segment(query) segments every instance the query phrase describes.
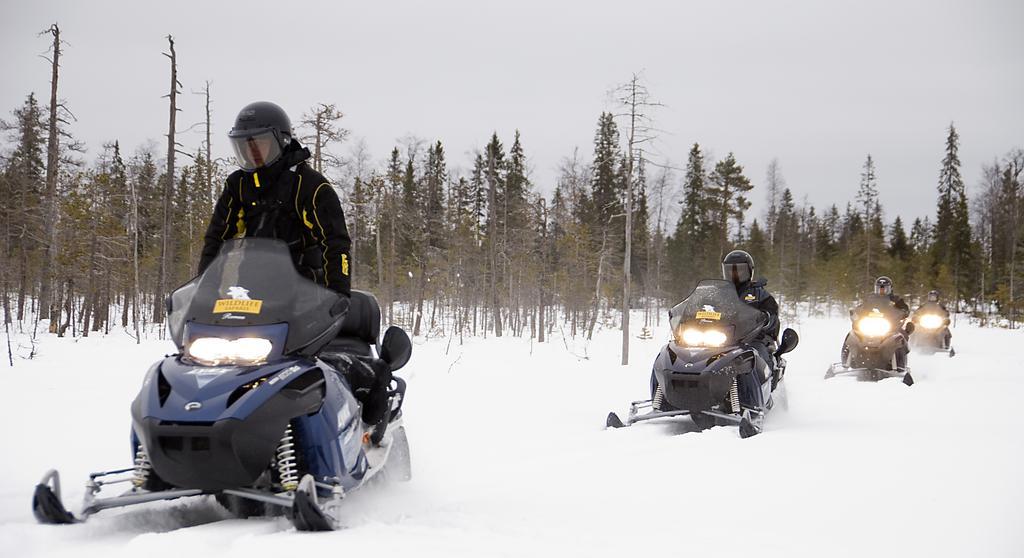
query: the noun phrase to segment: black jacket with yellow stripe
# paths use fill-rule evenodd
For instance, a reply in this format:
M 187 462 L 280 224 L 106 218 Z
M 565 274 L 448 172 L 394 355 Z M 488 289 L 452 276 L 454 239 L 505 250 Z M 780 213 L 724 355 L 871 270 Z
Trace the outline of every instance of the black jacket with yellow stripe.
M 351 295 L 350 255 L 351 243 L 339 198 L 325 178 L 304 162 L 310 153 L 305 149 L 297 148 L 289 151 L 274 165 L 254 172 L 236 171 L 228 177 L 206 232 L 199 268 L 201 274 L 214 258 L 225 240 L 244 237 L 268 237 L 281 239 L 287 243 L 296 266 L 300 273 L 316 282 L 345 295 Z

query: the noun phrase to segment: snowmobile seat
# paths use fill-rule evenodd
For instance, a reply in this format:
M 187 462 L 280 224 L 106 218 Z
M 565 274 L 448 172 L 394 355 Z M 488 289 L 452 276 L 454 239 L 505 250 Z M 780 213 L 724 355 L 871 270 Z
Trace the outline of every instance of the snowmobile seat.
M 370 345 L 376 345 L 380 334 L 381 314 L 380 308 L 376 298 L 372 294 L 362 291 L 352 290 L 349 309 L 341 328 L 336 338 L 327 344 L 322 352 L 331 353 L 347 353 L 362 356 L 372 356 Z

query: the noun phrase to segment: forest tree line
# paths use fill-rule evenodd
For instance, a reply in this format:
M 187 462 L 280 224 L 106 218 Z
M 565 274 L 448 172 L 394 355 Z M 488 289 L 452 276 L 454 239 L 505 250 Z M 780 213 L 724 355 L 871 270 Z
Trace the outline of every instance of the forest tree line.
M 661 311 L 684 297 L 700 279 L 719 276 L 722 255 L 737 246 L 749 250 L 783 306 L 803 301 L 815 312 L 848 304 L 883 274 L 893 277 L 898 292 L 919 295 L 938 288 L 949 303 L 984 320 L 1017 325 L 1022 296 L 1016 269 L 1024 244 L 1021 232 L 1023 151 L 1015 148 L 986 165 L 975 196 L 969 201 L 958 155 L 959 137 L 952 123 L 937 161 L 936 216 L 907 223 L 898 215 L 890 217 L 879 202 L 879 175 L 870 154 L 864 161 L 858 190 L 847 205 L 818 208 L 794 199 L 777 160 L 771 163 L 758 187 L 736 153 L 714 160 L 699 143 L 692 146 L 681 169 L 650 159 L 644 150 L 635 97 L 624 119 L 606 111 L 597 117 L 592 147 L 563 158 L 555 185 L 537 185 L 531 178 L 526 140 L 518 131 L 503 139 L 496 133 L 467 160 L 452 165 L 442 141 L 407 138 L 377 165 L 362 142 L 350 140 L 338 106 L 324 102 L 308 109 L 296 123 L 298 139 L 314 153 L 309 163 L 331 178 L 342 200 L 353 245 L 353 287 L 376 293 L 388 322 L 406 325 L 417 335 L 514 335 L 545 340 L 556 328 L 566 335 L 590 335 L 598 323 L 617 324 L 622 306 L 644 310 L 644 326 L 652 326 Z M 4 142 L 0 147 L 0 293 L 5 325 L 26 328 L 43 319 L 58 335 L 83 335 L 122 327 L 138 335 L 149 325 L 162 323 L 166 293 L 194 275 L 211 209 L 233 164 L 211 156 L 210 83 L 206 83 L 205 140 L 192 147 L 176 141 L 174 98 L 178 91 L 173 39 L 168 37 L 171 63 L 170 116 L 167 151 L 160 152 L 154 143 L 127 150 L 115 139 L 92 150 L 93 160 L 86 163 L 84 147 L 73 138 L 73 121 L 57 96 L 59 31 L 54 25 L 53 78 L 49 107 L 32 92 L 3 119 Z M 754 195 L 767 201 L 763 215 L 749 214 Z

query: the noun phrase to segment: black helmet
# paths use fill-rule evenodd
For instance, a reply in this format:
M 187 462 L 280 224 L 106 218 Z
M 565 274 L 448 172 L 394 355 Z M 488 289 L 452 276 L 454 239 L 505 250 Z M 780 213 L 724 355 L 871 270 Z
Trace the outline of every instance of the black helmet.
M 252 171 L 272 164 L 278 160 L 286 147 L 292 140 L 292 132 L 290 119 L 281 107 L 271 102 L 262 101 L 252 103 L 244 107 L 239 113 L 232 128 L 228 134 L 239 165 L 243 170 Z
M 748 282 L 753 278 L 754 262 L 752 256 L 747 252 L 740 250 L 734 250 L 726 255 L 722 263 L 723 279 L 733 282 L 737 286 Z
M 876 279 L 874 289 L 875 294 L 887 296 L 891 295 L 893 292 L 893 284 L 891 278 L 884 276 L 882 276 Z
M 930 302 L 939 302 L 940 296 L 940 294 L 938 290 L 930 290 L 927 296 L 927 300 Z

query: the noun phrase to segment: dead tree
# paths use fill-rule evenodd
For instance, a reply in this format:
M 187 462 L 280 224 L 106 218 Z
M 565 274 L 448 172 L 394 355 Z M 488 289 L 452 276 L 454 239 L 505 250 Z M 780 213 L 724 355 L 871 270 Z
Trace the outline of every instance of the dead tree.
M 627 365 L 629 354 L 629 323 L 630 315 L 632 228 L 633 200 L 633 187 L 632 182 L 635 156 L 639 145 L 652 139 L 650 120 L 650 116 L 644 113 L 645 109 L 660 105 L 650 101 L 648 91 L 637 74 L 633 74 L 631 80 L 618 88 L 618 101 L 626 109 L 626 113 L 621 115 L 629 118 L 629 131 L 627 149 L 625 180 L 626 203 L 625 208 L 625 248 L 623 268 L 622 331 L 621 365 Z
M 42 274 L 39 305 L 40 318 L 50 319 L 50 331 L 54 333 L 57 324 L 52 315 L 51 301 L 53 285 L 55 278 L 55 265 L 58 237 L 56 192 L 59 156 L 58 110 L 59 108 L 58 95 L 59 62 L 61 50 L 60 29 L 55 23 L 40 34 L 49 34 L 53 36 L 51 67 L 51 90 L 48 127 L 48 139 L 44 202 L 45 206 L 44 221 L 46 244 Z
M 213 170 L 211 132 L 211 110 L 210 83 L 207 79 L 202 93 L 205 98 L 205 141 L 204 145 L 205 153 L 205 168 L 203 169 L 204 187 L 204 199 L 208 199 L 212 200 L 216 199 L 213 187 Z
M 129 228 L 130 241 L 132 246 L 132 263 L 133 277 L 131 297 L 132 311 L 132 320 L 136 344 L 141 344 L 140 325 L 140 303 L 139 260 L 139 198 L 135 179 L 127 181 L 130 187 Z M 129 304 L 129 300 L 126 296 L 125 305 Z
M 338 126 L 337 122 L 343 118 L 344 114 L 337 109 L 335 105 L 321 103 L 302 116 L 301 125 L 312 128 L 312 133 L 301 138 L 303 142 L 312 147 L 313 168 L 318 172 L 324 173 L 325 168 L 341 167 L 342 161 L 328 152 L 329 143 L 342 142 L 348 137 L 349 131 Z
M 159 323 L 163 322 L 162 302 L 167 290 L 167 276 L 169 267 L 170 251 L 169 241 L 170 230 L 171 201 L 173 193 L 176 146 L 175 135 L 177 110 L 176 101 L 180 83 L 177 78 L 176 59 L 176 54 L 172 35 L 167 35 L 170 53 L 164 53 L 170 60 L 171 67 L 169 101 L 169 124 L 167 138 L 167 167 L 164 186 L 163 207 L 163 217 L 158 291 L 155 296 L 153 315 L 154 322 Z

